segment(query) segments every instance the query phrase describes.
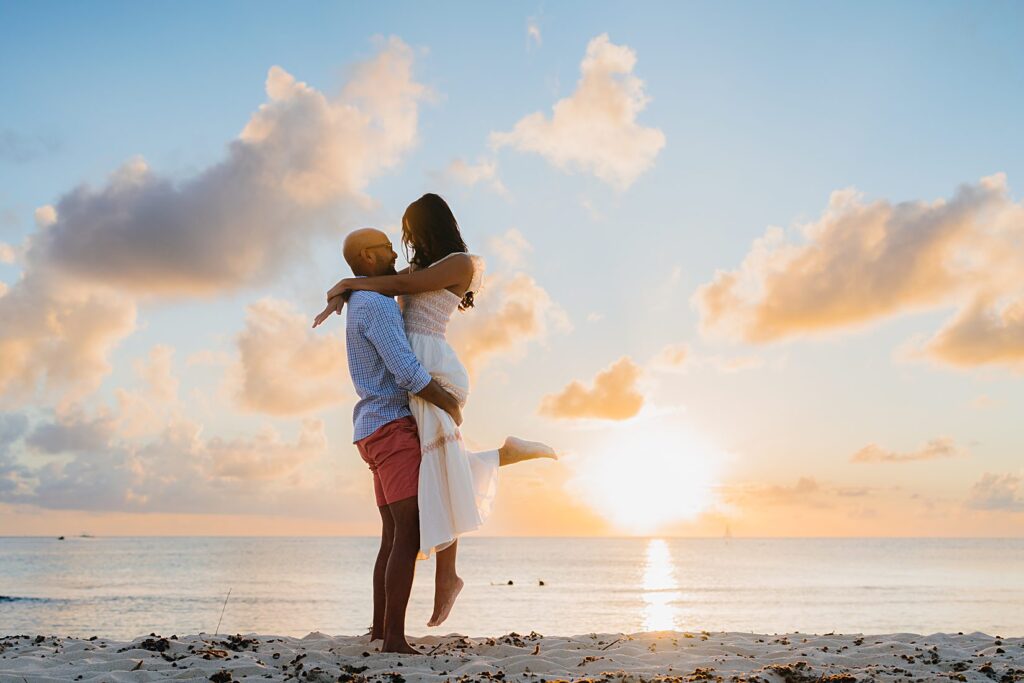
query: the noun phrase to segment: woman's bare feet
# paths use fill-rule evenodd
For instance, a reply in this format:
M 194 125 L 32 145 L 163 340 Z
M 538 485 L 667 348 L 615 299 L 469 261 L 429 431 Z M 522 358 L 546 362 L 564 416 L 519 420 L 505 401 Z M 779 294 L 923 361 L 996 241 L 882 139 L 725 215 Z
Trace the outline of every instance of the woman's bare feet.
M 413 654 L 418 655 L 423 654 L 415 649 L 404 640 L 392 644 L 385 641 L 381 648 L 381 653 Z
M 499 465 L 502 466 L 539 458 L 559 459 L 556 453 L 550 446 L 543 443 L 524 440 L 510 435 L 499 450 Z
M 456 575 L 453 582 L 439 583 L 435 584 L 435 600 L 433 613 L 427 625 L 431 627 L 440 625 L 447 619 L 456 600 L 464 585 L 463 580 Z

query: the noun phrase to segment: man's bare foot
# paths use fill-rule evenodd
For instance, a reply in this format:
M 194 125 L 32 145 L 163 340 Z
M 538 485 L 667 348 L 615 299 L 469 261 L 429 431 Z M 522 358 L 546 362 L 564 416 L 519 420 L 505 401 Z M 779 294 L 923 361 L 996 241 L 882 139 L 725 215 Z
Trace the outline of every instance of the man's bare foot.
M 415 649 L 404 640 L 404 639 L 393 644 L 385 642 L 381 648 L 381 653 L 413 654 L 418 655 L 422 653 Z
M 524 440 L 510 435 L 505 441 L 499 452 L 500 465 L 506 465 L 539 458 L 559 459 L 556 453 L 550 446 L 543 443 Z
M 431 627 L 440 625 L 446 620 L 450 613 L 455 601 L 463 587 L 464 583 L 461 578 L 456 577 L 454 582 L 449 584 L 436 584 L 435 589 L 435 600 L 433 613 L 427 625 Z

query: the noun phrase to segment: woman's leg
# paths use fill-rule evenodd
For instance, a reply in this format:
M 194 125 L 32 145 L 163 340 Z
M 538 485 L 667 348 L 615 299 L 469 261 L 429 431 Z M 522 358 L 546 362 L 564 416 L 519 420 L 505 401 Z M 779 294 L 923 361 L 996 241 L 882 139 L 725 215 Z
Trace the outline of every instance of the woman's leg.
M 553 448 L 540 442 L 527 441 L 510 435 L 498 450 L 499 460 L 499 467 L 539 458 L 559 459 Z
M 428 622 L 428 626 L 438 626 L 446 620 L 464 583 L 457 573 L 456 562 L 458 538 L 444 549 L 436 553 L 435 580 L 435 594 L 433 614 Z

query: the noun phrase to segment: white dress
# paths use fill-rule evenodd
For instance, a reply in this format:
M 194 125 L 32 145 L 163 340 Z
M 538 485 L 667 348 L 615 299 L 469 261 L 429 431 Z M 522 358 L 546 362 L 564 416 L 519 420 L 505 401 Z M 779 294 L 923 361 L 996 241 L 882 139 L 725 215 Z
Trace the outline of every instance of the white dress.
M 499 461 L 497 451 L 473 453 L 467 451 L 460 432 L 449 414 L 411 393 L 410 409 L 418 426 L 422 455 L 419 478 L 418 499 L 420 530 L 420 559 L 428 558 L 431 552 L 443 550 L 462 534 L 478 529 L 489 515 L 496 492 Z M 410 295 L 398 297 L 410 346 L 420 363 L 434 379 L 464 406 L 469 394 L 469 374 L 446 339 L 447 325 L 463 297 L 445 289 Z M 482 258 L 472 256 L 474 273 L 469 291 L 479 292 L 484 266 Z

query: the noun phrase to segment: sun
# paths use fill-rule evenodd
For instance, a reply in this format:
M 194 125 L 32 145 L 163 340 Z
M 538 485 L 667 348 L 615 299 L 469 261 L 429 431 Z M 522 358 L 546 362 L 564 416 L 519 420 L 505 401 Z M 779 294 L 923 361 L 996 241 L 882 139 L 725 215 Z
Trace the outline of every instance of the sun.
M 649 534 L 672 522 L 692 519 L 716 503 L 714 490 L 725 455 L 683 424 L 666 425 L 638 419 L 618 425 L 607 433 L 598 447 L 578 459 L 575 464 L 576 473 L 568 482 L 568 489 L 623 531 L 635 534 Z

